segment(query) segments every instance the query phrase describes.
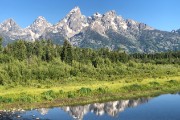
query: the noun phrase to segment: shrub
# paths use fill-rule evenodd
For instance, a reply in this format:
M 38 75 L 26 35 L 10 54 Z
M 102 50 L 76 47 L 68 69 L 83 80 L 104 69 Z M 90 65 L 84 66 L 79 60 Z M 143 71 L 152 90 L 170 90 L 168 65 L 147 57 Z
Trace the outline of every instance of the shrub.
M 64 94 L 64 91 L 63 90 L 59 90 L 60 95 L 61 94 Z
M 137 84 L 133 84 L 128 86 L 122 87 L 126 90 L 131 91 L 136 91 L 143 90 L 145 87 L 146 86 L 142 87 L 141 85 Z
M 152 86 L 159 86 L 161 84 L 157 82 L 150 82 L 148 83 Z
M 129 61 L 129 62 L 128 66 L 131 67 L 137 67 L 137 63 L 133 62 L 134 61 Z
M 74 98 L 75 96 L 76 95 L 72 92 L 70 90 L 67 94 L 67 97 L 70 98 Z
M 0 63 L 8 63 L 12 61 L 14 59 L 12 57 L 4 54 L 0 54 Z
M 70 70 L 70 75 L 75 76 L 79 75 L 78 74 L 78 71 L 74 69 L 72 70 Z
M 33 96 L 29 95 L 25 93 L 21 93 L 19 99 L 19 101 L 24 102 L 29 102 L 30 103 L 34 101 L 34 100 Z
M 177 85 L 178 83 L 178 81 L 174 80 L 171 80 L 167 81 L 167 82 L 173 85 Z
M 99 87 L 99 88 L 95 90 L 98 91 L 100 93 L 106 93 L 107 92 L 106 88 Z
M 77 91 L 79 92 L 77 93 L 84 94 L 88 94 L 92 92 L 93 91 L 89 88 L 85 88 L 83 87 Z
M 1 95 L 0 98 L 0 104 L 1 102 L 4 103 L 11 103 L 15 100 L 12 98 L 3 98 Z
M 56 93 L 52 90 L 48 90 L 50 91 L 46 91 L 41 94 L 43 99 L 48 100 L 54 100 L 52 99 L 56 98 Z
M 4 85 L 8 82 L 9 78 L 9 77 L 6 71 L 0 71 L 0 85 Z

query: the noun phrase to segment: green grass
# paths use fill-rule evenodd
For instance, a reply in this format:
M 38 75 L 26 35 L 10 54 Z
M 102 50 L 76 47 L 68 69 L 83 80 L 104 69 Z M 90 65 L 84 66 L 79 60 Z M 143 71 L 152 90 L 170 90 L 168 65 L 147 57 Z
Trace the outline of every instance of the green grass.
M 49 88 L 48 89 L 46 85 L 41 85 L 41 87 L 40 88 L 36 87 L 24 87 L 20 85 L 18 87 L 2 86 L 0 88 L 0 96 L 1 108 L 10 108 L 15 107 L 18 105 L 27 108 L 31 106 L 35 107 L 44 105 L 47 106 L 64 105 L 75 104 L 79 104 L 97 101 L 101 101 L 115 99 L 125 99 L 135 97 L 153 95 L 163 93 L 167 93 L 173 91 L 179 91 L 180 89 L 180 77 L 178 76 L 176 77 L 171 77 L 159 78 L 153 79 L 155 78 L 144 79 L 139 82 L 139 80 L 135 81 L 130 81 L 130 82 L 126 79 L 117 80 L 111 81 L 93 81 L 85 82 L 73 82 L 69 82 L 69 84 L 59 84 L 55 87 L 51 87 Z

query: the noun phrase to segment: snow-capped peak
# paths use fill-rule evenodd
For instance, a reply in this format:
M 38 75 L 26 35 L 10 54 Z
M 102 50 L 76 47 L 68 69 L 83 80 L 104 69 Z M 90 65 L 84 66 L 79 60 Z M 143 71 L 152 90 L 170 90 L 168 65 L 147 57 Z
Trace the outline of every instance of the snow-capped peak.
M 29 29 L 33 32 L 37 34 L 44 32 L 44 30 L 48 27 L 52 26 L 44 17 L 40 16 L 27 28 Z
M 42 33 L 43 33 L 45 29 L 52 26 L 53 25 L 49 23 L 44 17 L 40 16 L 31 24 L 31 25 L 26 28 L 30 30 L 34 33 L 35 33 L 35 39 L 42 35 Z
M 4 31 L 11 31 L 20 29 L 20 28 L 13 19 L 9 19 L 5 20 L 1 25 L 0 23 L 0 28 Z
M 39 18 L 38 16 L 36 20 L 46 20 L 43 16 L 39 16 Z
M 47 31 L 52 31 L 53 28 L 53 34 L 54 33 L 60 32 L 63 33 L 64 36 L 69 38 L 80 32 L 82 29 L 90 25 L 87 22 L 87 18 L 83 15 L 82 15 L 79 7 L 76 7 L 70 11 L 65 17 L 65 18 L 60 21 L 55 25 L 53 26 L 54 27 L 50 30 Z
M 95 17 L 102 17 L 102 15 L 100 13 L 96 12 L 96 13 L 92 15 Z
M 79 7 L 76 6 L 76 7 L 71 10 L 66 16 L 65 19 L 68 19 L 72 16 L 81 16 L 82 15 Z
M 16 24 L 14 20 L 10 18 L 10 19 L 5 20 L 2 24 Z
M 0 34 L 5 38 L 8 40 L 17 40 L 21 39 L 26 40 L 50 39 L 55 40 L 60 40 L 62 42 L 63 38 L 67 38 L 70 39 L 74 46 L 75 45 L 80 45 L 84 39 L 92 42 L 93 43 L 97 43 L 93 41 L 100 39 L 111 40 L 115 39 L 112 37 L 115 36 L 115 38 L 119 38 L 119 34 L 120 35 L 133 40 L 137 40 L 137 39 L 141 34 L 140 30 L 141 31 L 146 30 L 152 30 L 154 29 L 145 24 L 137 22 L 133 20 L 127 20 L 123 19 L 123 17 L 117 15 L 115 11 L 114 10 L 107 12 L 104 14 L 96 13 L 89 17 L 84 16 L 81 12 L 79 7 L 75 7 L 60 21 L 57 24 L 53 25 L 51 24 L 42 16 L 37 17 L 33 23 L 31 25 L 24 29 L 20 28 L 14 21 L 13 19 L 9 19 L 0 24 Z M 109 46 L 111 43 L 105 44 L 106 44 L 108 48 L 112 49 L 116 48 L 112 45 L 113 46 Z M 130 49 L 125 46 L 124 48 L 128 50 Z M 98 45 L 102 43 L 97 41 Z M 111 34 L 114 33 L 116 34 Z M 103 42 L 102 45 L 104 44 Z
M 103 15 L 108 16 L 113 16 L 113 17 L 118 15 L 116 15 L 116 11 L 115 10 L 112 10 L 107 12 Z
M 42 16 L 38 16 L 40 17 L 37 17 L 35 21 L 34 20 L 33 24 L 40 24 L 46 22 L 47 22 L 45 18 Z
M 70 13 L 73 13 L 81 11 L 79 10 L 81 9 L 77 6 L 71 10 Z
M 40 26 L 44 26 L 44 25 L 49 27 L 52 26 L 43 16 L 41 16 L 37 17 L 37 18 L 33 23 L 31 26 L 36 25 Z

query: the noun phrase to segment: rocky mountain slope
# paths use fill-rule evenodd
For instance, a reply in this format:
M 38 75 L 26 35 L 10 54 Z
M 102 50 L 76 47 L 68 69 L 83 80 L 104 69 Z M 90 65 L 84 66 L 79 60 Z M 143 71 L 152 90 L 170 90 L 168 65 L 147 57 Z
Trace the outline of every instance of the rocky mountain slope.
M 145 52 L 149 53 L 173 50 L 180 50 L 180 29 L 174 32 L 170 32 L 162 31 L 155 29 L 143 23 L 128 19 L 124 19 L 123 17 L 117 15 L 115 11 L 110 11 L 104 14 L 96 13 L 89 17 L 84 16 L 81 12 L 79 7 L 76 7 L 70 11 L 65 17 L 56 24 L 53 25 L 47 22 L 45 18 L 41 16 L 36 19 L 31 25 L 24 29 L 19 27 L 12 19 L 7 20 L 0 24 L 0 34 L 4 39 L 4 45 L 15 40 L 21 39 L 31 41 L 45 39 L 49 39 L 53 40 L 56 44 L 62 44 L 65 38 L 69 40 L 74 46 L 94 48 L 100 48 L 104 47 L 108 48 L 112 50 L 121 48 L 121 49 L 131 53 L 138 52 Z

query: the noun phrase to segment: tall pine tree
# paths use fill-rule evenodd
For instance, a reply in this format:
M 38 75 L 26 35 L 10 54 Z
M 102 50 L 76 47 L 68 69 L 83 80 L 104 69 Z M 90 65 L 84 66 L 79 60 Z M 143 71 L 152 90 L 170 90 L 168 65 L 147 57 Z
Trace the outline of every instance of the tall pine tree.
M 3 49 L 2 44 L 3 40 L 0 36 L 0 53 L 2 53 Z
M 71 65 L 72 65 L 73 57 L 72 51 L 72 47 L 70 43 L 69 43 L 67 39 L 65 39 L 62 50 L 61 55 L 61 60 Z

